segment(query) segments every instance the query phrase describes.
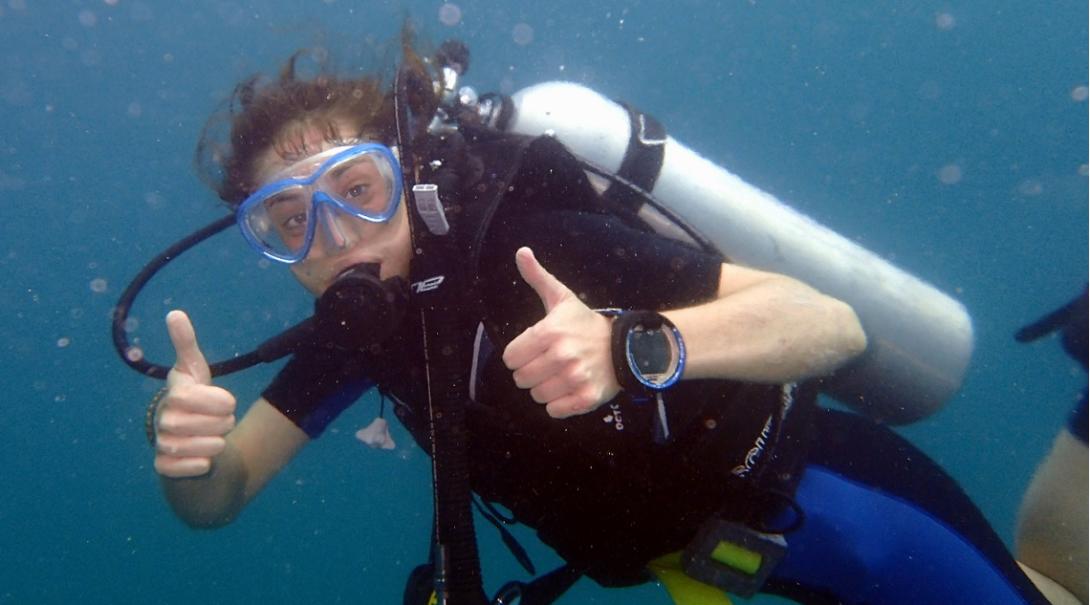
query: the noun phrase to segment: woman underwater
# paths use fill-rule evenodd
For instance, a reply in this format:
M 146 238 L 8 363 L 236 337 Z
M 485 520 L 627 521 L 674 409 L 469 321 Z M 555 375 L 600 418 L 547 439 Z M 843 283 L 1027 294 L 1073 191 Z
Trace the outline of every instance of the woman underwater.
M 726 263 L 721 257 L 648 231 L 608 209 L 576 158 L 554 139 L 519 137 L 471 125 L 440 137 L 414 136 L 411 153 L 399 148 L 393 92 L 376 76 L 341 79 L 327 72 L 307 80 L 297 74 L 293 57 L 274 81 L 250 79 L 235 89 L 228 139 L 216 142 L 208 128 L 198 151 L 220 197 L 233 208 L 245 238 L 262 256 L 285 265 L 322 306 L 334 303 L 343 285 L 364 283 L 381 294 L 363 344 L 318 341 L 302 346 L 236 425 L 236 396 L 214 384 L 190 321 L 180 310 L 166 316 L 177 360 L 149 413 L 158 472 L 168 501 L 181 519 L 197 528 L 229 524 L 287 462 L 367 389 L 376 387 L 421 447 L 428 451 L 427 364 L 414 295 L 435 282 L 419 281 L 402 167 L 419 166 L 410 176 L 441 182 L 467 295 L 452 320 L 475 353 L 464 361 L 471 397 L 466 409 L 470 487 L 490 507 L 499 503 L 563 557 L 575 578 L 586 575 L 604 586 L 629 586 L 660 576 L 681 604 L 719 591 L 677 572 L 677 554 L 702 537 L 772 538 L 760 579 L 739 590 L 773 592 L 807 603 L 1046 603 L 981 516 L 950 477 L 909 444 L 870 419 L 816 407 L 816 382 L 864 351 L 867 339 L 851 307 L 789 277 Z M 438 102 L 429 86 L 417 86 L 407 101 L 419 115 L 432 115 Z M 419 81 L 432 82 L 429 67 L 405 44 L 406 64 Z

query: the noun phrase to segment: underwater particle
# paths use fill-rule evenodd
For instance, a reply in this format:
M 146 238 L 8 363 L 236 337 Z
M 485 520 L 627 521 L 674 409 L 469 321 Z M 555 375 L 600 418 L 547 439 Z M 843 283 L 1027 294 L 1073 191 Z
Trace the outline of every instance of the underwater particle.
M 54 396 L 54 402 L 57 403 L 62 403 L 66 401 L 66 394 L 58 394 Z
M 79 23 L 85 27 L 94 27 L 97 23 L 97 16 L 93 11 L 85 9 L 79 12 L 78 17 Z
M 127 333 L 132 333 L 136 331 L 139 327 L 139 321 L 137 318 L 127 317 L 123 323 L 123 330 Z
M 462 12 L 459 6 L 453 3 L 447 2 L 440 6 L 438 13 L 439 21 L 445 26 L 452 27 L 460 23 L 462 19 Z
M 119 4 L 119 0 L 104 0 L 104 3 L 109 6 L 116 6 Z
M 138 362 L 144 358 L 144 352 L 140 347 L 136 346 L 132 346 L 125 350 L 125 357 L 131 362 Z
M 101 53 L 95 49 L 85 49 L 80 52 L 80 61 L 84 66 L 91 67 L 99 65 L 101 62 Z
M 525 23 L 517 23 L 512 30 L 512 37 L 515 43 L 521 46 L 525 46 L 531 43 L 534 38 L 534 31 L 532 27 Z
M 132 101 L 127 107 L 126 112 L 129 117 L 134 118 L 138 118 L 142 113 L 142 107 L 140 103 L 136 101 Z
M 1090 165 L 1083 163 L 1085 164 L 1080 164 L 1077 170 L 1078 174 L 1083 177 L 1087 177 L 1090 173 Z
M 938 171 L 938 178 L 943 184 L 952 185 L 961 181 L 963 176 L 961 167 L 956 164 L 951 163 L 944 166 Z
M 72 308 L 69 312 L 70 318 L 76 320 L 81 319 L 84 315 L 84 309 L 78 308 Z
M 25 0 L 9 0 L 8 5 L 11 9 L 19 11 L 26 10 L 27 6 Z
M 1073 88 L 1070 94 L 1073 101 L 1078 102 L 1083 102 L 1090 98 L 1090 89 L 1086 86 L 1078 86 Z
M 71 343 L 70 338 L 66 337 L 60 337 L 56 342 L 56 346 L 59 348 L 64 348 L 68 347 Z
M 956 19 L 950 12 L 941 12 L 936 14 L 935 19 L 935 24 L 938 29 L 944 31 L 948 31 L 952 29 L 956 26 Z
M 108 285 L 107 281 L 103 278 L 96 278 L 92 279 L 89 285 L 91 290 L 96 293 L 102 293 L 106 292 Z
M 146 204 L 152 208 L 157 208 L 161 207 L 165 204 L 165 200 L 161 194 L 155 191 L 145 193 L 144 198 Z
M 1028 197 L 1035 197 L 1041 195 L 1044 189 L 1042 184 L 1040 181 L 1033 179 L 1028 179 L 1021 182 L 1018 187 L 1018 192 L 1022 195 Z

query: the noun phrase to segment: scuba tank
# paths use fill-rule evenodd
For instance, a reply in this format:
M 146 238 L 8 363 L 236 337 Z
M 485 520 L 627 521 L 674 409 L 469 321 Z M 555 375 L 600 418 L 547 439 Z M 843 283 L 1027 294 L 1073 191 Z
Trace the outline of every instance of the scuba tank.
M 823 391 L 870 417 L 894 424 L 915 421 L 937 410 L 960 388 L 973 348 L 973 327 L 966 309 L 956 300 L 855 243 L 807 217 L 668 136 L 653 118 L 613 101 L 582 85 L 557 81 L 530 86 L 499 102 L 488 96 L 477 111 L 482 120 L 511 133 L 554 136 L 579 157 L 604 173 L 618 174 L 637 183 L 664 208 L 690 226 L 699 226 L 699 233 L 730 261 L 740 265 L 789 275 L 853 306 L 868 336 L 868 348 L 858 359 L 823 382 Z M 663 232 L 677 231 L 668 222 Z M 463 92 L 463 102 L 475 97 Z

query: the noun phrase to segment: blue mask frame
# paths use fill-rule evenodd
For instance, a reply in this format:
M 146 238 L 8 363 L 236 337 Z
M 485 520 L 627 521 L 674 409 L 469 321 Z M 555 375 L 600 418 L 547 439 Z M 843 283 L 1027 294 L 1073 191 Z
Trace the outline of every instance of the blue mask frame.
M 403 177 L 400 164 L 389 147 L 376 143 L 362 143 L 345 148 L 323 161 L 309 176 L 279 179 L 261 187 L 244 200 L 236 212 L 236 222 L 248 244 L 260 254 L 277 262 L 292 264 L 302 261 L 310 252 L 318 222 L 318 208 L 324 203 L 336 210 L 370 223 L 384 223 L 389 221 L 397 211 L 401 198 Z M 316 189 L 311 195 L 310 203 L 307 209 L 307 222 L 304 243 L 296 253 L 281 253 L 269 247 L 249 224 L 248 217 L 255 207 L 286 189 L 311 186 L 323 176 L 329 168 L 357 156 L 376 153 L 385 161 L 390 171 L 388 178 L 390 185 L 390 198 L 383 213 L 374 214 L 342 201 L 320 189 Z

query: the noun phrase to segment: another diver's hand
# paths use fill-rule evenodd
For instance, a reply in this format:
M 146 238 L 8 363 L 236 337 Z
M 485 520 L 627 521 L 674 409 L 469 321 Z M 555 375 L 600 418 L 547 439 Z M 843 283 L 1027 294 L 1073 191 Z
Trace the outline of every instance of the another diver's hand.
M 523 247 L 516 252 L 516 265 L 522 277 L 540 297 L 547 315 L 510 342 L 503 354 L 503 361 L 511 371 L 518 387 L 529 390 L 534 400 L 545 405 L 550 416 L 562 418 L 589 412 L 613 398 L 621 390 L 613 370 L 610 346 L 611 320 L 589 308 L 569 289 L 539 263 L 529 248 Z
M 156 445 L 155 470 L 162 475 L 175 478 L 202 476 L 210 471 L 213 458 L 223 452 L 226 446 L 225 435 L 234 427 L 236 399 L 229 391 L 212 385 L 209 366 L 198 346 L 194 329 L 189 318 L 183 311 L 170 311 L 166 318 L 167 328 L 176 353 L 176 361 L 167 378 L 167 392 L 162 398 L 156 418 Z

